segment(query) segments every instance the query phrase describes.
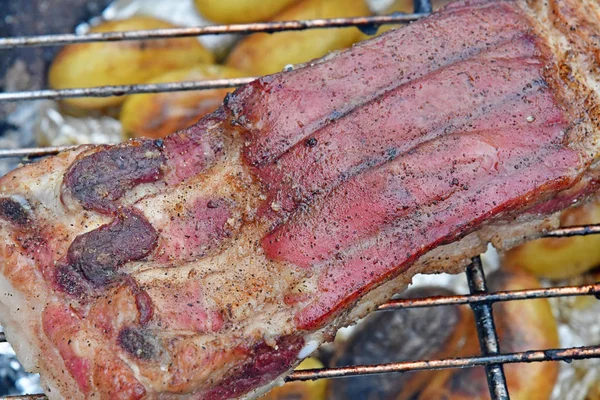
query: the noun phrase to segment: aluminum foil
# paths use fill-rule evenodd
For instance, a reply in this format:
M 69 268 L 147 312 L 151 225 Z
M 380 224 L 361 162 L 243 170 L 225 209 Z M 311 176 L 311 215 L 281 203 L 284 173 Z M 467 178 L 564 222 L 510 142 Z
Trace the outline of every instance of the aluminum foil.
M 34 146 L 33 131 L 34 122 L 37 116 L 37 104 L 30 104 L 29 107 L 21 106 L 14 112 L 7 117 L 7 123 L 14 129 L 6 130 L 0 138 L 0 148 L 5 149 L 11 149 Z M 0 176 L 5 174 L 16 167 L 20 161 L 16 159 L 0 159 Z
M 600 344 L 600 301 L 593 296 L 579 296 L 548 299 L 557 322 L 560 344 L 562 348 L 571 347 L 590 346 Z M 587 359 L 568 362 L 560 362 L 559 375 L 550 400 L 600 400 L 600 359 Z M 468 294 L 468 285 L 464 274 L 456 275 L 441 274 L 439 275 L 417 275 L 413 280 L 411 287 L 424 286 L 442 286 L 452 290 L 459 294 Z M 566 281 L 559 282 L 547 280 L 541 281 L 543 287 L 580 285 L 594 283 L 598 276 L 589 274 Z M 482 255 L 482 262 L 486 275 L 500 267 L 499 254 L 490 244 L 487 252 Z
M 560 344 L 562 348 L 600 345 L 600 301 L 593 296 L 566 297 L 549 299 L 552 310 L 557 322 Z M 575 360 L 571 362 L 560 362 L 559 375 L 550 400 L 600 400 L 600 359 Z M 450 289 L 459 294 L 465 294 L 469 292 L 465 274 L 455 275 L 441 274 L 439 275 L 417 275 L 413 280 L 411 287 L 426 286 L 440 286 Z M 580 285 L 597 282 L 597 275 L 588 274 L 561 282 L 546 280 L 541 281 L 543 287 Z M 487 252 L 482 255 L 482 262 L 486 275 L 500 267 L 499 254 L 490 244 Z
M 59 110 L 56 102 L 50 101 L 44 101 L 39 104 L 37 121 L 34 126 L 34 130 L 36 141 L 39 146 L 55 146 L 89 144 L 95 144 L 118 143 L 123 141 L 124 137 L 121 124 L 113 118 L 108 116 L 94 117 L 74 117 L 62 114 Z
M 559 336 L 562 347 L 590 346 L 600 344 L 600 301 L 591 295 L 582 297 L 570 297 L 551 299 L 553 310 L 559 324 Z M 600 359 L 575 360 L 570 363 L 561 362 L 558 380 L 552 395 L 552 400 L 591 400 L 600 398 Z M 576 285 L 593 283 L 597 281 L 597 275 L 588 274 L 561 283 L 565 285 Z M 545 286 L 550 286 L 548 281 Z

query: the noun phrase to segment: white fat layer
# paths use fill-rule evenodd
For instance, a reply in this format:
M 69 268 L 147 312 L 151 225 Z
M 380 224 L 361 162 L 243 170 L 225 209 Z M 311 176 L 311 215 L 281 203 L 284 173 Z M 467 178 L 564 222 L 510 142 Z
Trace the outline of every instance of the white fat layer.
M 24 368 L 31 373 L 42 372 L 47 372 L 40 377 L 40 383 L 45 393 L 50 400 L 58 400 L 67 398 L 74 399 L 82 398 L 80 393 L 77 389 L 76 383 L 66 374 L 60 374 L 60 385 L 56 385 L 56 381 L 47 371 L 54 367 L 56 371 L 64 370 L 64 366 L 60 366 L 62 359 L 58 356 L 50 358 L 50 364 L 45 366 L 37 364 L 45 359 L 37 335 L 40 328 L 38 320 L 44 300 L 34 301 L 27 301 L 23 295 L 13 287 L 4 275 L 0 274 L 0 315 L 1 319 L 0 323 L 3 327 L 7 338 Z M 67 393 L 63 392 L 65 382 L 68 387 L 74 387 Z M 59 364 L 53 365 L 51 360 L 57 360 Z M 35 309 L 31 308 L 32 304 L 35 305 Z
M 320 344 L 318 341 L 313 340 L 309 340 L 305 345 L 300 351 L 298 355 L 298 359 L 303 359 L 309 356 L 317 349 Z
M 27 337 L 29 330 L 20 328 L 30 325 L 27 322 L 27 303 L 24 297 L 17 291 L 15 291 L 9 281 L 2 275 L 0 275 L 0 315 L 2 318 L 2 325 L 8 340 L 11 344 L 24 368 L 29 371 L 37 372 L 36 357 L 34 347 L 30 345 L 31 340 Z
M 29 187 L 35 199 L 37 199 L 46 208 L 54 210 L 57 216 L 64 216 L 66 215 L 64 206 L 61 200 L 61 187 L 65 171 L 58 169 L 57 171 L 53 171 L 45 175 L 40 176 L 36 184 Z

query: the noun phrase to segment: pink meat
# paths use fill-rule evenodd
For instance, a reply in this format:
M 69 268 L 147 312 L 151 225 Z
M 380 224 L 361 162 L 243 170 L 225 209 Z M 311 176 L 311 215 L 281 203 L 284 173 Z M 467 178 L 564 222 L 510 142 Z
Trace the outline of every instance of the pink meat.
M 228 95 L 222 108 L 190 128 L 158 141 L 138 140 L 115 146 L 83 147 L 17 169 L 0 180 L 0 282 L 8 295 L 0 296 L 0 319 L 19 355 L 35 362 L 51 397 L 113 399 L 170 398 L 221 399 L 257 396 L 306 357 L 317 344 L 332 338 L 339 327 L 353 323 L 409 282 L 415 273 L 456 272 L 491 242 L 506 248 L 557 224 L 558 211 L 587 199 L 599 186 L 600 78 L 598 71 L 600 8 L 596 0 L 462 0 L 423 20 L 285 73 L 264 77 Z
M 385 35 L 356 47 L 335 57 L 335 61 L 317 63 L 309 69 L 300 69 L 291 73 L 265 77 L 237 91 L 226 105 L 232 110 L 237 122 L 247 128 L 252 140 L 244 152 L 251 165 L 259 166 L 273 161 L 311 132 L 339 118 L 359 106 L 378 97 L 391 89 L 416 79 L 440 68 L 469 57 L 500 43 L 509 41 L 521 34 L 528 23 L 524 16 L 508 4 L 485 4 L 439 15 L 415 23 L 391 35 Z M 348 84 L 348 76 L 360 77 Z M 286 112 L 290 106 L 295 110 L 293 116 Z
M 563 117 L 556 107 L 551 93 L 544 85 L 540 70 L 541 62 L 534 55 L 536 51 L 528 37 L 509 45 L 514 48 L 517 57 L 511 59 L 503 54 L 498 59 L 488 53 L 442 69 L 390 91 L 376 100 L 354 111 L 352 115 L 315 132 L 303 143 L 297 144 L 275 163 L 259 169 L 258 174 L 270 186 L 270 199 L 281 203 L 286 210 L 293 210 L 298 203 L 307 200 L 316 193 L 327 191 L 341 181 L 364 170 L 394 159 L 420 144 L 454 132 L 504 128 L 509 121 L 515 126 L 513 135 L 542 122 L 549 124 Z M 541 122 L 527 124 L 526 117 L 534 115 Z M 311 166 L 307 171 L 300 167 L 307 164 Z M 528 50 L 525 56 L 520 50 Z

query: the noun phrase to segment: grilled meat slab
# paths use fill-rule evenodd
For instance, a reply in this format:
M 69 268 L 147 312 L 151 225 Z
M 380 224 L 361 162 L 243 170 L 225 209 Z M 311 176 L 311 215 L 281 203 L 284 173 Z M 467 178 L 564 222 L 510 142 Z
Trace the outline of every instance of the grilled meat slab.
M 435 15 L 295 70 L 261 78 L 226 97 L 223 107 L 193 127 L 158 141 L 134 141 L 118 146 L 85 146 L 16 170 L 0 180 L 0 317 L 12 344 L 28 370 L 39 371 L 50 398 L 193 398 L 219 399 L 256 396 L 267 389 L 343 325 L 348 325 L 405 286 L 416 272 L 458 271 L 490 241 L 500 247 L 509 246 L 556 224 L 556 213 L 591 194 L 597 187 L 599 63 L 600 8 L 595 0 L 473 0 L 454 3 Z

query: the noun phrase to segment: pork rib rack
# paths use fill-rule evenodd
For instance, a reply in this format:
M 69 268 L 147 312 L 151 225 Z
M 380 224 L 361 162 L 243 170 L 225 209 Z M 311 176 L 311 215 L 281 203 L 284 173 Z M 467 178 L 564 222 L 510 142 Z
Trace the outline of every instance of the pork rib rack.
M 468 0 L 456 2 L 428 18 L 294 70 L 258 79 L 227 97 L 222 107 L 193 127 L 158 141 L 134 141 L 118 146 L 85 146 L 16 170 L 0 180 L 0 317 L 10 340 L 27 369 L 40 372 L 50 398 L 194 398 L 219 399 L 255 396 L 268 388 L 340 327 L 356 320 L 408 283 L 416 272 L 457 271 L 490 241 L 503 248 L 555 225 L 557 212 L 592 193 L 597 183 L 600 41 L 600 8 L 596 0 Z

